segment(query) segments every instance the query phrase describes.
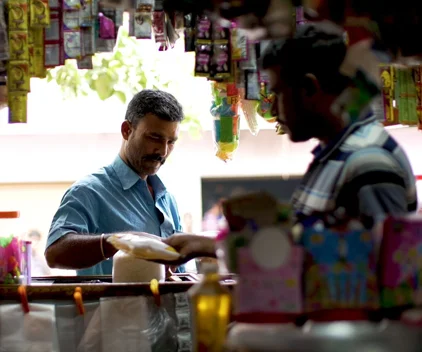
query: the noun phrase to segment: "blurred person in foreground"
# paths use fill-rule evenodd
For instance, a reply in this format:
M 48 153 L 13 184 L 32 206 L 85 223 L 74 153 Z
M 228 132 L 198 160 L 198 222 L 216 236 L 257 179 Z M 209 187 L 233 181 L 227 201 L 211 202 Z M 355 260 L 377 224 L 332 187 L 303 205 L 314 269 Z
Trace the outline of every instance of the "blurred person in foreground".
M 181 223 L 176 201 L 156 174 L 172 152 L 178 138 L 180 125 L 184 117 L 182 107 L 172 94 L 157 90 L 143 90 L 134 96 L 127 108 L 125 119 L 121 126 L 122 144 L 119 154 L 111 164 L 78 181 L 67 190 L 53 219 L 48 238 L 45 254 L 49 267 L 64 269 L 76 269 L 78 275 L 112 275 L 112 263 L 109 259 L 118 251 L 106 240 L 114 233 L 128 232 L 145 236 L 151 234 L 164 238 L 181 231 Z M 184 268 L 179 266 L 178 271 L 183 272 Z
M 30 230 L 27 236 L 28 240 L 31 241 L 32 254 L 31 259 L 31 276 L 47 276 L 51 275 L 51 270 L 48 266 L 45 258 L 43 252 L 43 244 L 41 243 L 42 237 L 40 232 L 36 230 Z
M 303 142 L 315 138 L 319 140 L 319 144 L 312 152 L 314 157 L 299 187 L 293 195 L 292 204 L 296 217 L 296 222 L 309 225 L 332 214 L 341 213 L 348 218 L 360 220 L 366 228 L 371 228 L 381 223 L 388 214 L 404 214 L 416 211 L 417 207 L 416 182 L 408 158 L 403 150 L 384 128 L 378 117 L 373 115 L 369 109 L 362 111 L 358 119 L 353 120 L 345 111 L 334 111 L 331 106 L 341 98 L 346 88 L 354 86 L 351 79 L 341 74 L 339 69 L 345 58 L 347 49 L 343 35 L 327 33 L 316 25 L 303 25 L 297 32 L 294 38 L 274 43 L 267 49 L 262 61 L 262 65 L 269 75 L 271 89 L 276 95 L 273 112 L 281 126 L 293 142 Z M 167 239 L 166 243 L 174 247 L 188 258 L 203 255 L 205 251 L 211 256 L 215 255 L 213 240 L 192 235 L 176 235 Z

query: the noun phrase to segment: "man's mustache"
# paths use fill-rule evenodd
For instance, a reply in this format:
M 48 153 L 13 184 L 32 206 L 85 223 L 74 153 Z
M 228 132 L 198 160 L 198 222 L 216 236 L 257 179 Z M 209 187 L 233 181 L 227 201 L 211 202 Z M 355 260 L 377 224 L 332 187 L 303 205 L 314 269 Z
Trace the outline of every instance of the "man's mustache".
M 161 162 L 159 163 L 164 164 L 166 159 L 157 154 L 153 154 L 145 156 L 142 159 L 145 161 L 152 161 Z

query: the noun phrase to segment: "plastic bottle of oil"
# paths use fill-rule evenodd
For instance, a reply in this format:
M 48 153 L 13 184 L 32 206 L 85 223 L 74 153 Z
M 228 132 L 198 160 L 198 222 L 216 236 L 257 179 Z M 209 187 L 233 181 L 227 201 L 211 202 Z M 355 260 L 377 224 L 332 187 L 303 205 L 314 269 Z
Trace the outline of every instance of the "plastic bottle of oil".
M 188 292 L 191 302 L 192 326 L 193 352 L 223 352 L 226 338 L 227 327 L 230 321 L 231 305 L 231 295 L 229 291 L 219 283 L 218 265 L 205 262 L 201 267 L 203 275 L 203 280 L 191 288 Z

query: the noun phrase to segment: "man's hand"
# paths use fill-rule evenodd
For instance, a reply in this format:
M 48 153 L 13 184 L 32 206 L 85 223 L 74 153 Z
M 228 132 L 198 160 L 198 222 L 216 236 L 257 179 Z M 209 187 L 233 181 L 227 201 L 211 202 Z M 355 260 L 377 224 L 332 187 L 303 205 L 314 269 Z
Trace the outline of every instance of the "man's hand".
M 168 238 L 164 239 L 163 238 L 163 242 L 172 247 L 181 255 L 181 257 L 177 264 L 182 264 L 187 262 L 192 259 L 199 257 L 215 257 L 215 239 L 203 236 L 191 234 L 176 234 Z M 171 263 L 174 265 L 175 263 Z

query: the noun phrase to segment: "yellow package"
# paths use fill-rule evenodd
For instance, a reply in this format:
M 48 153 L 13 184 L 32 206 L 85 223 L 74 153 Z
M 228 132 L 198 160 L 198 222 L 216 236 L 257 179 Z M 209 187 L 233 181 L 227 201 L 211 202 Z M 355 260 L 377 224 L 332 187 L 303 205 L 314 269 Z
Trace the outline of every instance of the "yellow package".
M 8 95 L 9 119 L 9 123 L 27 123 L 27 92 L 9 92 Z
M 29 61 L 11 61 L 8 65 L 7 73 L 8 79 L 8 92 L 30 92 L 30 82 L 29 65 Z
M 28 30 L 28 5 L 27 1 L 23 0 L 8 0 L 8 23 L 9 31 Z
M 33 77 L 44 78 L 46 77 L 45 61 L 44 40 L 44 28 L 31 29 L 33 40 L 33 51 L 32 60 L 31 74 Z
M 28 41 L 28 31 L 9 31 L 9 45 L 10 61 L 14 61 L 29 60 Z
M 128 234 L 116 234 L 107 239 L 108 242 L 112 244 L 115 248 L 140 259 L 149 260 L 174 261 L 180 259 L 180 254 L 173 248 L 163 243 L 159 237 L 151 235 L 145 235 L 145 236 L 126 233 Z
M 48 0 L 30 0 L 30 28 L 44 27 L 48 27 L 50 24 L 50 10 Z

